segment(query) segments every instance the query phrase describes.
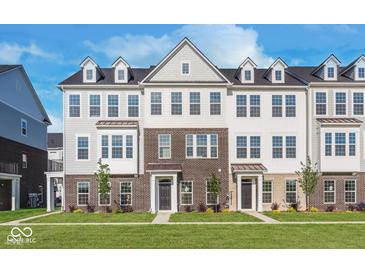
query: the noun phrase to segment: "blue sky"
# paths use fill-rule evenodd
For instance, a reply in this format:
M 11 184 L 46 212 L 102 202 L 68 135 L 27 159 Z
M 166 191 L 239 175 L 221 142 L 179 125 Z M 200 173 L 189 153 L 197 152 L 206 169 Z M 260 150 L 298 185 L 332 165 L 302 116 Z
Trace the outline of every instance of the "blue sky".
M 62 101 L 61 92 L 55 87 L 58 83 L 79 69 L 79 64 L 85 56 L 90 55 L 102 67 L 110 67 L 113 61 L 120 55 L 126 59 L 131 66 L 143 67 L 158 63 L 178 41 L 187 35 L 206 55 L 211 61 L 220 67 L 237 67 L 245 57 L 249 56 L 261 67 L 269 65 L 271 61 L 280 55 L 289 65 L 316 65 L 322 62 L 329 54 L 334 53 L 341 61 L 344 66 L 365 52 L 365 25 L 0 25 L 0 64 L 12 64 L 19 63 L 23 64 L 47 111 L 54 125 L 50 127 L 50 131 L 59 131 L 62 127 Z

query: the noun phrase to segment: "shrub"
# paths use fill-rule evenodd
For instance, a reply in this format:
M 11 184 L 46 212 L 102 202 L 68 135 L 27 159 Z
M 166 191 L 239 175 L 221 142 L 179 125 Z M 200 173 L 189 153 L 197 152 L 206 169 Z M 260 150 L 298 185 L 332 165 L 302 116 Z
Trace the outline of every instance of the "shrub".
M 365 211 L 365 203 L 363 202 L 361 202 L 356 205 L 356 210 L 359 211 Z
M 311 209 L 310 207 L 310 212 L 314 212 L 312 213 L 318 212 L 318 208 L 312 207 Z
M 291 207 L 290 206 L 287 210 L 287 212 L 297 212 L 297 210 L 295 208 Z
M 221 212 L 221 205 L 219 204 L 217 205 L 212 209 L 216 212 L 216 213 Z
M 207 214 L 213 214 L 214 212 L 215 211 L 211 208 L 208 208 L 206 211 Z
M 207 208 L 205 204 L 201 202 L 198 207 L 198 211 L 201 212 L 206 212 L 207 210 Z
M 115 209 L 113 211 L 114 214 L 118 214 L 122 213 L 121 209 L 119 208 Z
M 328 212 L 333 212 L 335 209 L 335 207 L 331 205 L 329 207 L 328 205 L 325 211 Z
M 229 212 L 231 211 L 227 208 L 224 208 L 222 211 L 222 213 L 227 214 L 231 213 Z
M 186 211 L 184 212 L 192 212 L 192 206 L 188 205 L 189 206 L 185 206 L 184 210 Z
M 81 209 L 76 209 L 71 212 L 73 213 L 83 213 L 83 210 Z
M 122 206 L 121 209 L 122 213 L 134 212 L 133 211 L 133 210 L 132 206 Z
M 274 212 L 274 210 L 279 210 L 279 204 L 275 202 L 273 204 L 272 202 L 271 208 Z
M 295 203 L 291 203 L 290 205 L 290 208 L 292 208 L 296 211 L 298 211 L 299 207 L 299 202 Z
M 347 211 L 351 211 L 351 212 L 356 210 L 356 206 L 352 204 L 350 204 L 349 206 L 348 204 Z
M 93 213 L 95 210 L 95 206 L 88 204 L 86 208 L 86 211 L 89 213 Z
M 76 208 L 74 205 L 69 205 L 69 211 L 72 213 Z
M 353 213 L 353 211 L 349 210 L 344 211 L 347 213 Z
M 271 211 L 275 214 L 279 214 L 282 212 L 280 210 L 276 209 L 275 209 Z

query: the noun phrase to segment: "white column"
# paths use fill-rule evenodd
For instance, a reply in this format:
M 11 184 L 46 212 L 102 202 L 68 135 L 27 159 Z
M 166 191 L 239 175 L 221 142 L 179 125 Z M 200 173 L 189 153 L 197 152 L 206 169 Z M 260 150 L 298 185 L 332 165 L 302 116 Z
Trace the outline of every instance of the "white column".
M 155 179 L 156 181 L 155 175 L 151 175 L 150 180 L 150 197 L 151 201 L 150 199 L 151 205 L 150 203 L 151 212 L 154 213 L 156 212 L 156 208 L 155 195 L 156 197 L 155 188 L 156 190 L 155 183 Z
M 11 210 L 13 211 L 17 209 L 19 209 L 20 205 L 20 180 L 19 178 L 15 178 L 13 179 L 12 180 L 12 188 L 11 205 Z
M 54 188 L 51 176 L 47 175 L 47 212 L 50 212 L 54 210 Z
M 258 174 L 257 181 L 257 188 L 258 196 L 257 207 L 257 211 L 261 212 L 263 210 L 262 203 L 262 198 L 263 182 L 263 176 L 261 173 L 259 176 Z
M 178 210 L 177 203 L 178 199 L 177 194 L 178 196 L 177 185 L 177 174 L 173 175 L 172 188 L 171 192 L 172 198 L 172 212 L 177 212 Z
M 236 181 L 237 185 L 237 210 L 241 210 L 242 208 L 241 201 L 242 203 L 241 196 L 241 179 L 242 175 L 236 175 L 237 177 Z
M 65 208 L 65 181 L 63 177 L 62 180 L 62 189 L 61 193 L 62 197 L 61 202 L 61 207 L 63 210 L 67 210 Z

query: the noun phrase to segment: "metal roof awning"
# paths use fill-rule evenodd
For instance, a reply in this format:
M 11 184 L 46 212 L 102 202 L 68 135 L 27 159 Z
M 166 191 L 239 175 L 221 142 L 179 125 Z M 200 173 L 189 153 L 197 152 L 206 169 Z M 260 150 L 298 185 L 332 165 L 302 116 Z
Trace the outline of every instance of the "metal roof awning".
M 96 127 L 99 128 L 138 128 L 138 121 L 122 120 L 100 120 L 96 123 Z
M 317 121 L 322 125 L 330 126 L 347 125 L 358 126 L 362 124 L 364 122 L 356 118 L 317 118 Z
M 237 173 L 242 172 L 242 173 L 246 172 L 250 173 L 255 172 L 261 173 L 267 171 L 267 169 L 263 164 L 259 163 L 249 163 L 247 164 L 231 164 L 231 168 L 233 173 Z

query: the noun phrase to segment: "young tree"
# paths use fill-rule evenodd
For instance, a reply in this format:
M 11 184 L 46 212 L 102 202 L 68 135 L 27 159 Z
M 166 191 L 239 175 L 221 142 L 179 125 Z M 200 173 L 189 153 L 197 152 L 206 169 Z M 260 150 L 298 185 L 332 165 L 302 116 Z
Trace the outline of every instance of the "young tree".
M 96 180 L 98 183 L 98 192 L 100 195 L 100 200 L 104 200 L 107 199 L 111 189 L 111 187 L 109 183 L 110 181 L 110 169 L 108 164 L 103 164 L 100 159 L 98 162 L 98 170 L 99 171 L 95 172 Z M 111 198 L 110 196 L 109 199 Z
M 306 197 L 306 208 L 309 212 L 310 208 L 310 198 L 309 200 L 310 195 L 314 193 L 317 184 L 320 178 L 320 174 L 317 167 L 317 164 L 312 165 L 311 159 L 308 156 L 307 161 L 305 165 L 302 161 L 301 164 L 302 165 L 301 170 L 297 171 L 296 172 L 299 178 L 299 183 Z
M 217 213 L 218 207 L 218 202 L 217 204 L 218 199 L 218 195 L 221 189 L 221 180 L 214 174 L 216 173 L 212 173 L 211 175 L 212 176 L 208 178 L 207 183 L 209 188 L 209 192 L 211 192 L 213 196 L 215 203 L 215 210 Z

